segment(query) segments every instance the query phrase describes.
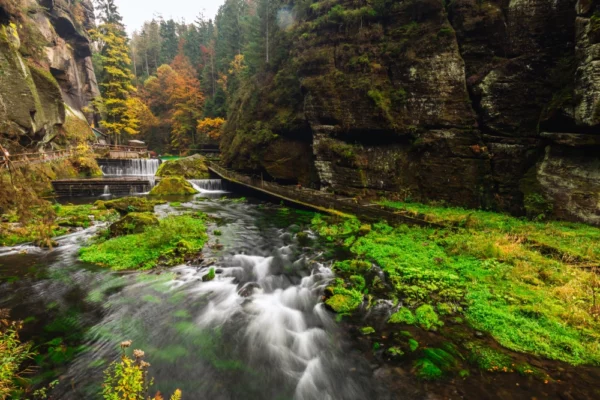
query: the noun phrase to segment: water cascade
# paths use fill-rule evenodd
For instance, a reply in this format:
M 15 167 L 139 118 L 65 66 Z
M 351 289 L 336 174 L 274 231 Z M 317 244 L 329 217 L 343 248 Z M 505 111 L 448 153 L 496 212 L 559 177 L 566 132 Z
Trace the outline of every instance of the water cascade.
M 194 179 L 189 181 L 195 189 L 202 193 L 209 192 L 217 192 L 221 193 L 225 192 L 222 181 L 221 179 Z
M 156 159 L 139 159 L 123 160 L 99 159 L 98 163 L 102 171 L 105 176 L 154 176 L 156 173 L 160 164 L 160 160 Z

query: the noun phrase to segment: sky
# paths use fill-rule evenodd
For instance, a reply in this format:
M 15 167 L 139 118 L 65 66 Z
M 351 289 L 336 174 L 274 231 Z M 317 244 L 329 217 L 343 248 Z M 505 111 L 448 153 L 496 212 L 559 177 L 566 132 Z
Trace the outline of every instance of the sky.
M 203 11 L 206 18 L 214 18 L 219 8 L 224 2 L 224 0 L 115 0 L 116 3 L 122 16 L 128 32 L 131 34 L 134 30 L 138 30 L 146 20 L 150 20 L 155 16 L 162 15 L 163 18 L 168 19 L 172 18 L 179 21 L 183 18 L 188 23 L 193 22 L 199 14 Z

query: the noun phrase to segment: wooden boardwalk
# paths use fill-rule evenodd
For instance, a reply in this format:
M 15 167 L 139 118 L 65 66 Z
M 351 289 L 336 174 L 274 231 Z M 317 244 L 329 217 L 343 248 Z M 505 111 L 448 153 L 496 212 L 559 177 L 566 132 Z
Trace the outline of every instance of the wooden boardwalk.
M 281 185 L 245 175 L 224 168 L 213 162 L 209 162 L 209 170 L 223 179 L 229 182 L 293 204 L 312 209 L 316 211 L 335 215 L 348 214 L 356 216 L 362 219 L 375 222 L 384 220 L 391 224 L 403 224 L 421 226 L 443 227 L 443 226 L 417 218 L 395 212 L 382 206 L 371 204 L 360 204 L 355 199 L 342 197 L 312 189 Z

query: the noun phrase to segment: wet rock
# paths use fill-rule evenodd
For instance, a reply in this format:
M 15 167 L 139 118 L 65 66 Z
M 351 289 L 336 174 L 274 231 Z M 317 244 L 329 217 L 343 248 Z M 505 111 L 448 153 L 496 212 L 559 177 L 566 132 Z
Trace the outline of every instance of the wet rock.
M 113 209 L 118 211 L 122 215 L 133 212 L 144 213 L 153 212 L 156 205 L 165 204 L 165 201 L 149 200 L 143 197 L 124 197 L 116 200 L 104 201 L 100 200 L 95 202 L 93 205 L 99 209 Z
M 260 287 L 259 283 L 253 282 L 249 282 L 244 285 L 239 291 L 238 289 L 238 295 L 242 297 L 250 297 L 253 293 L 255 289 L 259 289 Z
M 158 184 L 150 191 L 150 195 L 154 196 L 165 195 L 192 195 L 198 193 L 198 192 L 187 180 L 180 176 L 170 176 L 160 180 Z

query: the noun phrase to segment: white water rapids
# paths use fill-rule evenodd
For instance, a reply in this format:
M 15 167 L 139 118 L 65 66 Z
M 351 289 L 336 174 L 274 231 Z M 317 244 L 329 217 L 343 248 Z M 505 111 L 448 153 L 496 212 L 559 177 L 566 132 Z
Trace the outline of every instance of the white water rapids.
M 211 242 L 221 241 L 223 250 L 205 247 L 204 258 L 207 262 L 203 267 L 185 265 L 156 273 L 107 273 L 105 269 L 91 268 L 76 261 L 78 249 L 98 228 L 93 228 L 62 238 L 60 247 L 53 250 L 34 250 L 27 256 L 18 255 L 27 247 L 0 254 L 3 261 L 18 262 L 19 257 L 34 257 L 46 266 L 49 279 L 22 282 L 0 306 L 13 307 L 12 302 L 40 320 L 57 318 L 71 320 L 67 333 L 82 329 L 85 351 L 77 355 L 62 374 L 61 383 L 53 392 L 53 398 L 64 400 L 79 399 L 97 399 L 103 371 L 118 355 L 118 342 L 133 339 L 133 346 L 146 352 L 156 384 L 153 390 L 171 394 L 176 387 L 182 389 L 185 399 L 234 400 L 290 399 L 301 400 L 357 400 L 389 398 L 380 394 L 371 369 L 361 352 L 352 351 L 352 343 L 321 302 L 322 292 L 333 276 L 328 267 L 314 260 L 320 251 L 301 246 L 296 236 L 299 226 L 289 214 L 280 214 L 277 207 L 218 199 L 182 203 L 183 208 L 202 211 L 219 219 L 222 235 L 212 236 Z M 177 214 L 182 209 L 165 204 L 157 207 L 157 215 Z M 201 281 L 211 268 L 215 269 L 216 279 L 207 282 Z M 54 304 L 51 312 L 38 305 L 47 303 Z M 273 222 L 282 215 L 286 216 L 277 227 Z

